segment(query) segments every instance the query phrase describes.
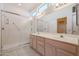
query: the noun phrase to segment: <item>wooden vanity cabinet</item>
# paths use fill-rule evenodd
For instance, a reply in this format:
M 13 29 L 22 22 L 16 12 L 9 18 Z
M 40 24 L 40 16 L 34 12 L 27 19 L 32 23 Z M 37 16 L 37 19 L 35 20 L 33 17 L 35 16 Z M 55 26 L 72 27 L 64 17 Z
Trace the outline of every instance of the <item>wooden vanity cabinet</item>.
M 77 55 L 76 52 L 77 54 L 76 49 L 77 49 L 76 45 L 71 44 L 63 42 L 50 39 L 46 39 L 45 42 L 48 42 L 46 43 L 50 44 L 50 46 L 54 49 L 53 52 L 54 53 L 56 54 L 54 55 L 61 56 L 70 56 Z M 45 45 L 46 45 L 46 44 L 45 43 Z M 45 47 L 45 49 L 46 49 L 46 48 Z
M 54 47 L 48 43 L 45 43 L 45 56 L 55 56 L 56 54 L 56 52 L 55 47 Z
M 30 35 L 30 45 L 32 48 L 32 35 Z
M 57 53 L 56 52 L 57 56 L 73 56 L 75 55 L 67 51 L 60 49 L 56 49 Z
M 45 47 L 44 49 L 45 45 L 45 41 L 44 38 L 43 38 L 39 36 L 37 36 L 37 51 L 42 55 L 46 55 L 43 53 L 45 53 L 44 51 Z
M 79 57 L 79 46 L 77 46 L 77 54 Z
M 37 47 L 36 40 L 37 42 L 36 36 L 35 35 L 31 35 L 31 47 L 34 49 L 38 48 Z
M 46 38 L 38 36 L 31 35 L 33 36 L 31 36 L 32 42 L 32 48 L 34 48 L 39 54 L 45 56 L 43 55 L 48 56 L 75 56 L 79 55 L 79 46 L 78 46 L 74 44 L 64 42 L 53 39 Z

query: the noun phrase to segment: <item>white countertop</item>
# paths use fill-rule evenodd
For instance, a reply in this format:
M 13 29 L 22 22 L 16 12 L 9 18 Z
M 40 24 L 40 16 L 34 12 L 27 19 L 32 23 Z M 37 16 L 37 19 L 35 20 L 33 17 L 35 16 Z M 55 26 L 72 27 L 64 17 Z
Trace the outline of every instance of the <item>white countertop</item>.
M 40 32 L 38 33 L 39 32 L 35 33 L 32 33 L 32 35 L 40 36 L 43 37 L 55 40 L 66 42 L 74 44 L 79 45 L 79 35 L 66 34 L 52 33 L 54 34 Z M 63 35 L 63 37 L 59 37 L 62 35 Z

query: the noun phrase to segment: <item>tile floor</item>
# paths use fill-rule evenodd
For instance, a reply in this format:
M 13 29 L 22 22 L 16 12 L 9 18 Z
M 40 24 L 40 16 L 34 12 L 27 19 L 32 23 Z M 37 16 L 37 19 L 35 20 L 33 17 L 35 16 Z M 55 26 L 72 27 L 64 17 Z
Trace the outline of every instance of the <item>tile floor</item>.
M 3 53 L 3 56 L 38 56 L 40 55 L 31 48 L 30 47 L 28 44 L 22 47 L 20 47 L 14 50 L 6 52 L 7 53 Z

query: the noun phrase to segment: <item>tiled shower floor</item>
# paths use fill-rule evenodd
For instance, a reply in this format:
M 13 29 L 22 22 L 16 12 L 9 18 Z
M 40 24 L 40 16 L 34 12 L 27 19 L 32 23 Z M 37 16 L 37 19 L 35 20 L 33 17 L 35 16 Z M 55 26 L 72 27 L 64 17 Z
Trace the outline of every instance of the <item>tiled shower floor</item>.
M 30 47 L 29 45 L 25 45 L 25 46 L 17 48 L 17 49 L 4 53 L 3 52 L 3 56 L 38 56 L 40 55 L 31 48 Z

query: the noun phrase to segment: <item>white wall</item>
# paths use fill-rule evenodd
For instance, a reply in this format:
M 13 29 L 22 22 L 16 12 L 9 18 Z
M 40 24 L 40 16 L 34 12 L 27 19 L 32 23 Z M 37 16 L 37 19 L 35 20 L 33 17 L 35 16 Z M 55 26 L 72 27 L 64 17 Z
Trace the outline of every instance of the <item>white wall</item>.
M 40 18 L 40 19 L 48 22 L 49 23 L 48 28 L 50 33 L 57 33 L 57 18 L 61 18 L 67 16 L 67 33 L 72 33 L 72 6 L 76 4 L 74 4 L 72 5 L 66 6 L 65 8 L 58 10 L 55 11 L 50 13 L 50 14 L 43 16 L 45 17 Z M 44 26 L 45 26 L 45 25 L 44 24 Z

